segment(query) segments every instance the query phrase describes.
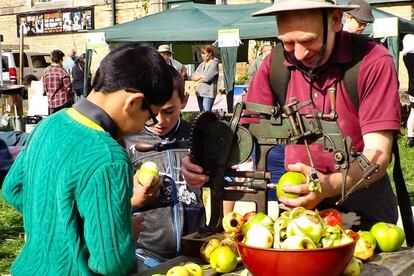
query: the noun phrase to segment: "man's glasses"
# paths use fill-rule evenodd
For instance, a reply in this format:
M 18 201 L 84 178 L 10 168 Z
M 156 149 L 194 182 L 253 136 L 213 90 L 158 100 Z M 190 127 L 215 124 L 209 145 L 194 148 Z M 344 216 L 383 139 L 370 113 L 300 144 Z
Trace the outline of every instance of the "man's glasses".
M 365 23 L 358 20 L 354 17 L 352 17 L 357 23 L 359 28 L 365 29 L 369 23 Z
M 143 101 L 143 107 L 148 109 L 148 111 L 150 115 L 150 119 L 146 121 L 145 125 L 148 127 L 151 127 L 157 124 L 158 122 L 157 118 L 156 120 L 156 115 L 152 110 L 149 103 L 148 102 L 144 96 Z M 140 92 L 132 89 L 126 88 L 123 90 L 129 93 L 137 93 Z

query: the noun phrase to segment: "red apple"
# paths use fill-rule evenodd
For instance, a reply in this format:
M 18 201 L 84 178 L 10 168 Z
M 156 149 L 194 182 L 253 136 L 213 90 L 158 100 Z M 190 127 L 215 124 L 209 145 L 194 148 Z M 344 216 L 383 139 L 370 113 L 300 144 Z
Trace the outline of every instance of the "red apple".
M 243 217 L 244 222 L 246 222 L 250 220 L 252 218 L 253 218 L 256 213 L 255 211 L 251 211 L 247 213 L 243 216 Z

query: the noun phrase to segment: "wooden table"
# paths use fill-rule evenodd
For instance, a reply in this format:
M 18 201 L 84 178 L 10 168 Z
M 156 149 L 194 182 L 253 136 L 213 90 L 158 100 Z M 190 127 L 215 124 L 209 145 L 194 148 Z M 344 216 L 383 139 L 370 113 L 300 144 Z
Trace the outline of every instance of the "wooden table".
M 364 264 L 364 268 L 360 276 L 410 276 L 414 274 L 414 248 L 404 248 L 396 252 L 383 253 L 376 254 L 373 260 Z M 166 274 L 169 268 L 189 262 L 194 262 L 200 264 L 204 264 L 201 259 L 183 256 L 179 256 L 147 271 L 136 274 L 135 275 L 150 276 L 154 274 Z M 244 268 L 241 264 L 234 272 L 223 274 L 225 276 L 232 276 L 230 275 L 239 276 L 243 272 Z M 217 275 L 211 268 L 204 271 L 205 276 Z M 251 275 L 249 272 L 247 275 Z

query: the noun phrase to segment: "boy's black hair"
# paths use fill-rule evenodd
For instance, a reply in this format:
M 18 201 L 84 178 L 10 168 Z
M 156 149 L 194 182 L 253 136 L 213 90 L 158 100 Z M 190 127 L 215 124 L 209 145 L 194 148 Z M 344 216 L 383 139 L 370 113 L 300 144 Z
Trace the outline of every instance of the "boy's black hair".
M 63 61 L 63 57 L 66 55 L 60 50 L 53 50 L 50 55 L 52 62 L 56 63 L 60 63 L 58 62 Z
M 183 100 L 185 95 L 184 86 L 184 80 L 180 73 L 176 70 L 173 66 L 169 65 L 169 71 L 172 77 L 174 90 L 177 90 L 178 94 L 179 97 L 181 101 Z
M 171 97 L 173 89 L 173 81 L 167 65 L 161 55 L 153 48 L 146 44 L 133 42 L 135 43 L 127 43 L 113 50 L 102 60 L 94 78 L 92 86 L 95 92 L 99 92 L 108 93 L 117 91 L 121 89 L 135 89 L 140 91 L 144 94 L 146 99 L 149 104 L 158 105 L 162 105 L 168 101 Z

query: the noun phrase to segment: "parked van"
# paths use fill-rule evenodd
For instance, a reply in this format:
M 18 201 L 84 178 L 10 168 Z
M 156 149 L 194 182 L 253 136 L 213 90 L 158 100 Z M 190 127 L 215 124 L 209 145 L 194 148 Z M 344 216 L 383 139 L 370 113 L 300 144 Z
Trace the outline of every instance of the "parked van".
M 30 85 L 32 80 L 40 80 L 42 76 L 44 71 L 51 63 L 50 53 L 46 53 L 34 52 L 27 51 L 23 53 L 24 76 L 23 79 L 23 85 Z M 19 79 L 19 75 L 20 55 L 19 51 L 2 51 L 2 69 L 3 83 L 4 85 L 13 84 L 17 84 Z

